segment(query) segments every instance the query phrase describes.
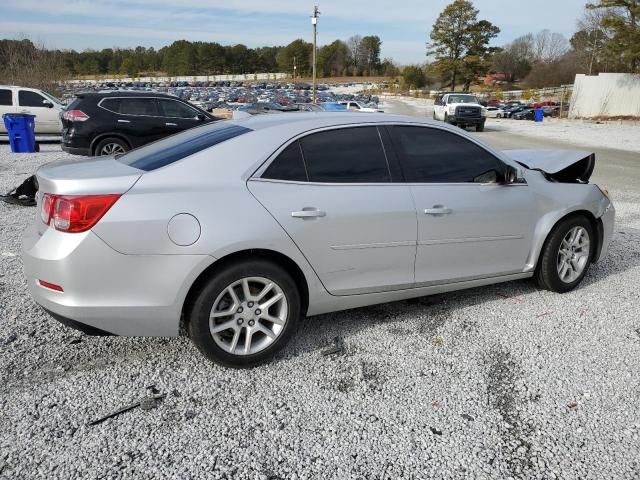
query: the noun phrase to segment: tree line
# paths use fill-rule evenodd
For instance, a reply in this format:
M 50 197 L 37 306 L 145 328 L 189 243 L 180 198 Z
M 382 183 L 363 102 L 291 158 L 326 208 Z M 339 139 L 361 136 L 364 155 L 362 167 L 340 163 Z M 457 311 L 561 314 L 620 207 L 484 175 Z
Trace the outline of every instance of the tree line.
M 158 50 L 141 46 L 127 49 L 107 48 L 100 50 L 87 50 L 80 52 L 73 50 L 49 50 L 35 46 L 30 40 L 0 40 L 0 64 L 15 63 L 20 55 L 31 58 L 37 55 L 54 63 L 69 76 L 100 75 L 126 75 L 134 77 L 149 73 L 161 72 L 173 76 L 285 72 L 293 74 L 294 68 L 298 76 L 311 76 L 313 44 L 298 38 L 285 46 L 250 48 L 241 44 L 227 46 L 212 42 L 194 42 L 179 40 Z M 337 40 L 318 49 L 317 69 L 319 77 L 330 76 L 352 75 L 356 76 L 393 74 L 398 73 L 390 60 L 380 61 L 380 51 L 382 42 L 378 36 L 366 36 L 354 35 L 346 41 Z
M 465 90 L 488 74 L 496 74 L 494 78 L 507 85 L 520 82 L 529 87 L 536 88 L 572 83 L 577 73 L 596 74 L 600 72 L 638 73 L 640 69 L 640 0 L 601 0 L 597 3 L 586 3 L 584 16 L 577 23 L 577 31 L 568 41 L 563 35 L 547 30 L 526 34 L 501 47 L 491 47 L 491 41 L 499 34 L 500 29 L 486 20 L 478 19 L 479 12 L 470 0 L 455 0 L 441 12 L 432 28 L 426 53 L 429 60 L 425 64 L 405 67 L 403 71 L 403 84 L 411 87 L 438 86 L 454 89 L 459 85 Z

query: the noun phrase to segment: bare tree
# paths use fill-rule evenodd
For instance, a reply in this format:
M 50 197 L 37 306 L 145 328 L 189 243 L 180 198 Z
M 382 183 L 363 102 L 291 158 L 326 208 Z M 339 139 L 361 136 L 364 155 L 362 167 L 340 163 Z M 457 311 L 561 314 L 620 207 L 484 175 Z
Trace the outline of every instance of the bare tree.
M 10 84 L 47 90 L 56 92 L 60 82 L 66 79 L 67 75 L 65 71 L 60 52 L 56 51 L 47 51 L 42 44 L 37 46 L 28 39 L 20 40 L 0 40 L 0 78 L 0 84 Z
M 357 34 L 347 39 L 347 46 L 349 50 L 350 55 L 352 64 L 354 68 L 353 74 L 358 74 L 358 72 L 362 67 L 362 58 L 363 54 L 362 49 L 362 35 Z
M 541 31 L 533 37 L 533 51 L 534 59 L 538 61 L 548 62 L 552 62 L 558 59 L 569 50 L 569 43 L 564 36 L 558 33 L 554 33 L 547 29 Z

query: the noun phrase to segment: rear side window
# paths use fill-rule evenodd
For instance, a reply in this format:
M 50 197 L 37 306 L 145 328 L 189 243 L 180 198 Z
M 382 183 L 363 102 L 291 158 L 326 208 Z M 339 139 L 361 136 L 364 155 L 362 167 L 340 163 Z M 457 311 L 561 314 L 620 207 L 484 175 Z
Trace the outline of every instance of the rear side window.
M 0 89 L 0 105 L 3 106 L 11 106 L 12 104 L 12 90 Z
M 21 90 L 18 95 L 19 106 L 34 107 L 44 107 L 43 103 L 46 99 L 39 94 L 34 92 Z
M 119 113 L 121 99 L 119 98 L 104 98 L 99 104 L 101 107 L 105 109 L 115 113 Z
M 180 133 L 131 151 L 117 158 L 120 162 L 141 170 L 150 171 L 163 167 L 225 141 L 252 131 L 253 130 L 233 124 L 229 124 L 223 121 L 215 124 L 190 129 Z
M 158 116 L 158 112 L 157 103 L 155 98 L 121 98 L 120 101 L 119 113 L 126 115 Z
M 273 162 L 271 163 L 262 176 L 262 178 L 293 181 L 307 181 L 307 175 L 300 147 L 299 142 L 295 141 L 283 150 Z
M 187 118 L 192 119 L 196 117 L 198 112 L 190 107 L 180 102 L 174 100 L 164 99 L 159 99 L 160 109 L 161 115 L 165 117 L 182 118 Z
M 394 146 L 404 174 L 406 182 L 415 183 L 457 183 L 478 182 L 482 183 L 497 181 L 504 172 L 505 168 L 504 164 L 490 153 L 474 143 L 456 134 L 434 128 L 407 126 L 394 126 L 389 128 Z
M 325 131 L 308 135 L 300 140 L 301 145 L 308 176 L 310 182 L 341 183 L 383 183 L 390 182 L 390 175 L 384 151 L 376 127 L 354 127 L 349 128 Z

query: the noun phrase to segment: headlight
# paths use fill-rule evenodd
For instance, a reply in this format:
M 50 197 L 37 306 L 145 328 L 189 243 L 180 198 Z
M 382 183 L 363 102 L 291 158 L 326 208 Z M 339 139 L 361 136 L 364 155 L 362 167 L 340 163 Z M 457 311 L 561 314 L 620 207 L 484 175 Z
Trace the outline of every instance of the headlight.
M 486 117 L 487 115 L 487 110 L 486 108 L 482 108 L 481 111 L 481 115 L 482 117 Z
M 451 114 L 455 114 L 456 108 L 455 106 L 449 106 L 448 113 Z

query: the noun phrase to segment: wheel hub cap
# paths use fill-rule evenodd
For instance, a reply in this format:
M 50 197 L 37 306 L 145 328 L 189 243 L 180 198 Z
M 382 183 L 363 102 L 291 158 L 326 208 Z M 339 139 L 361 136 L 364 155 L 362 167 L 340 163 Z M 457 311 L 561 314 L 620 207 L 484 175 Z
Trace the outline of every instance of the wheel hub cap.
M 246 277 L 227 286 L 217 298 L 214 303 L 210 314 L 210 332 L 217 345 L 227 352 L 236 355 L 248 355 L 257 353 L 269 347 L 281 334 L 287 321 L 288 309 L 287 299 L 281 287 L 271 280 L 261 277 Z
M 572 283 L 583 273 L 589 261 L 590 247 L 590 241 L 588 232 L 585 228 L 578 226 L 569 230 L 562 241 L 558 252 L 557 261 L 557 271 L 560 278 L 564 283 Z

